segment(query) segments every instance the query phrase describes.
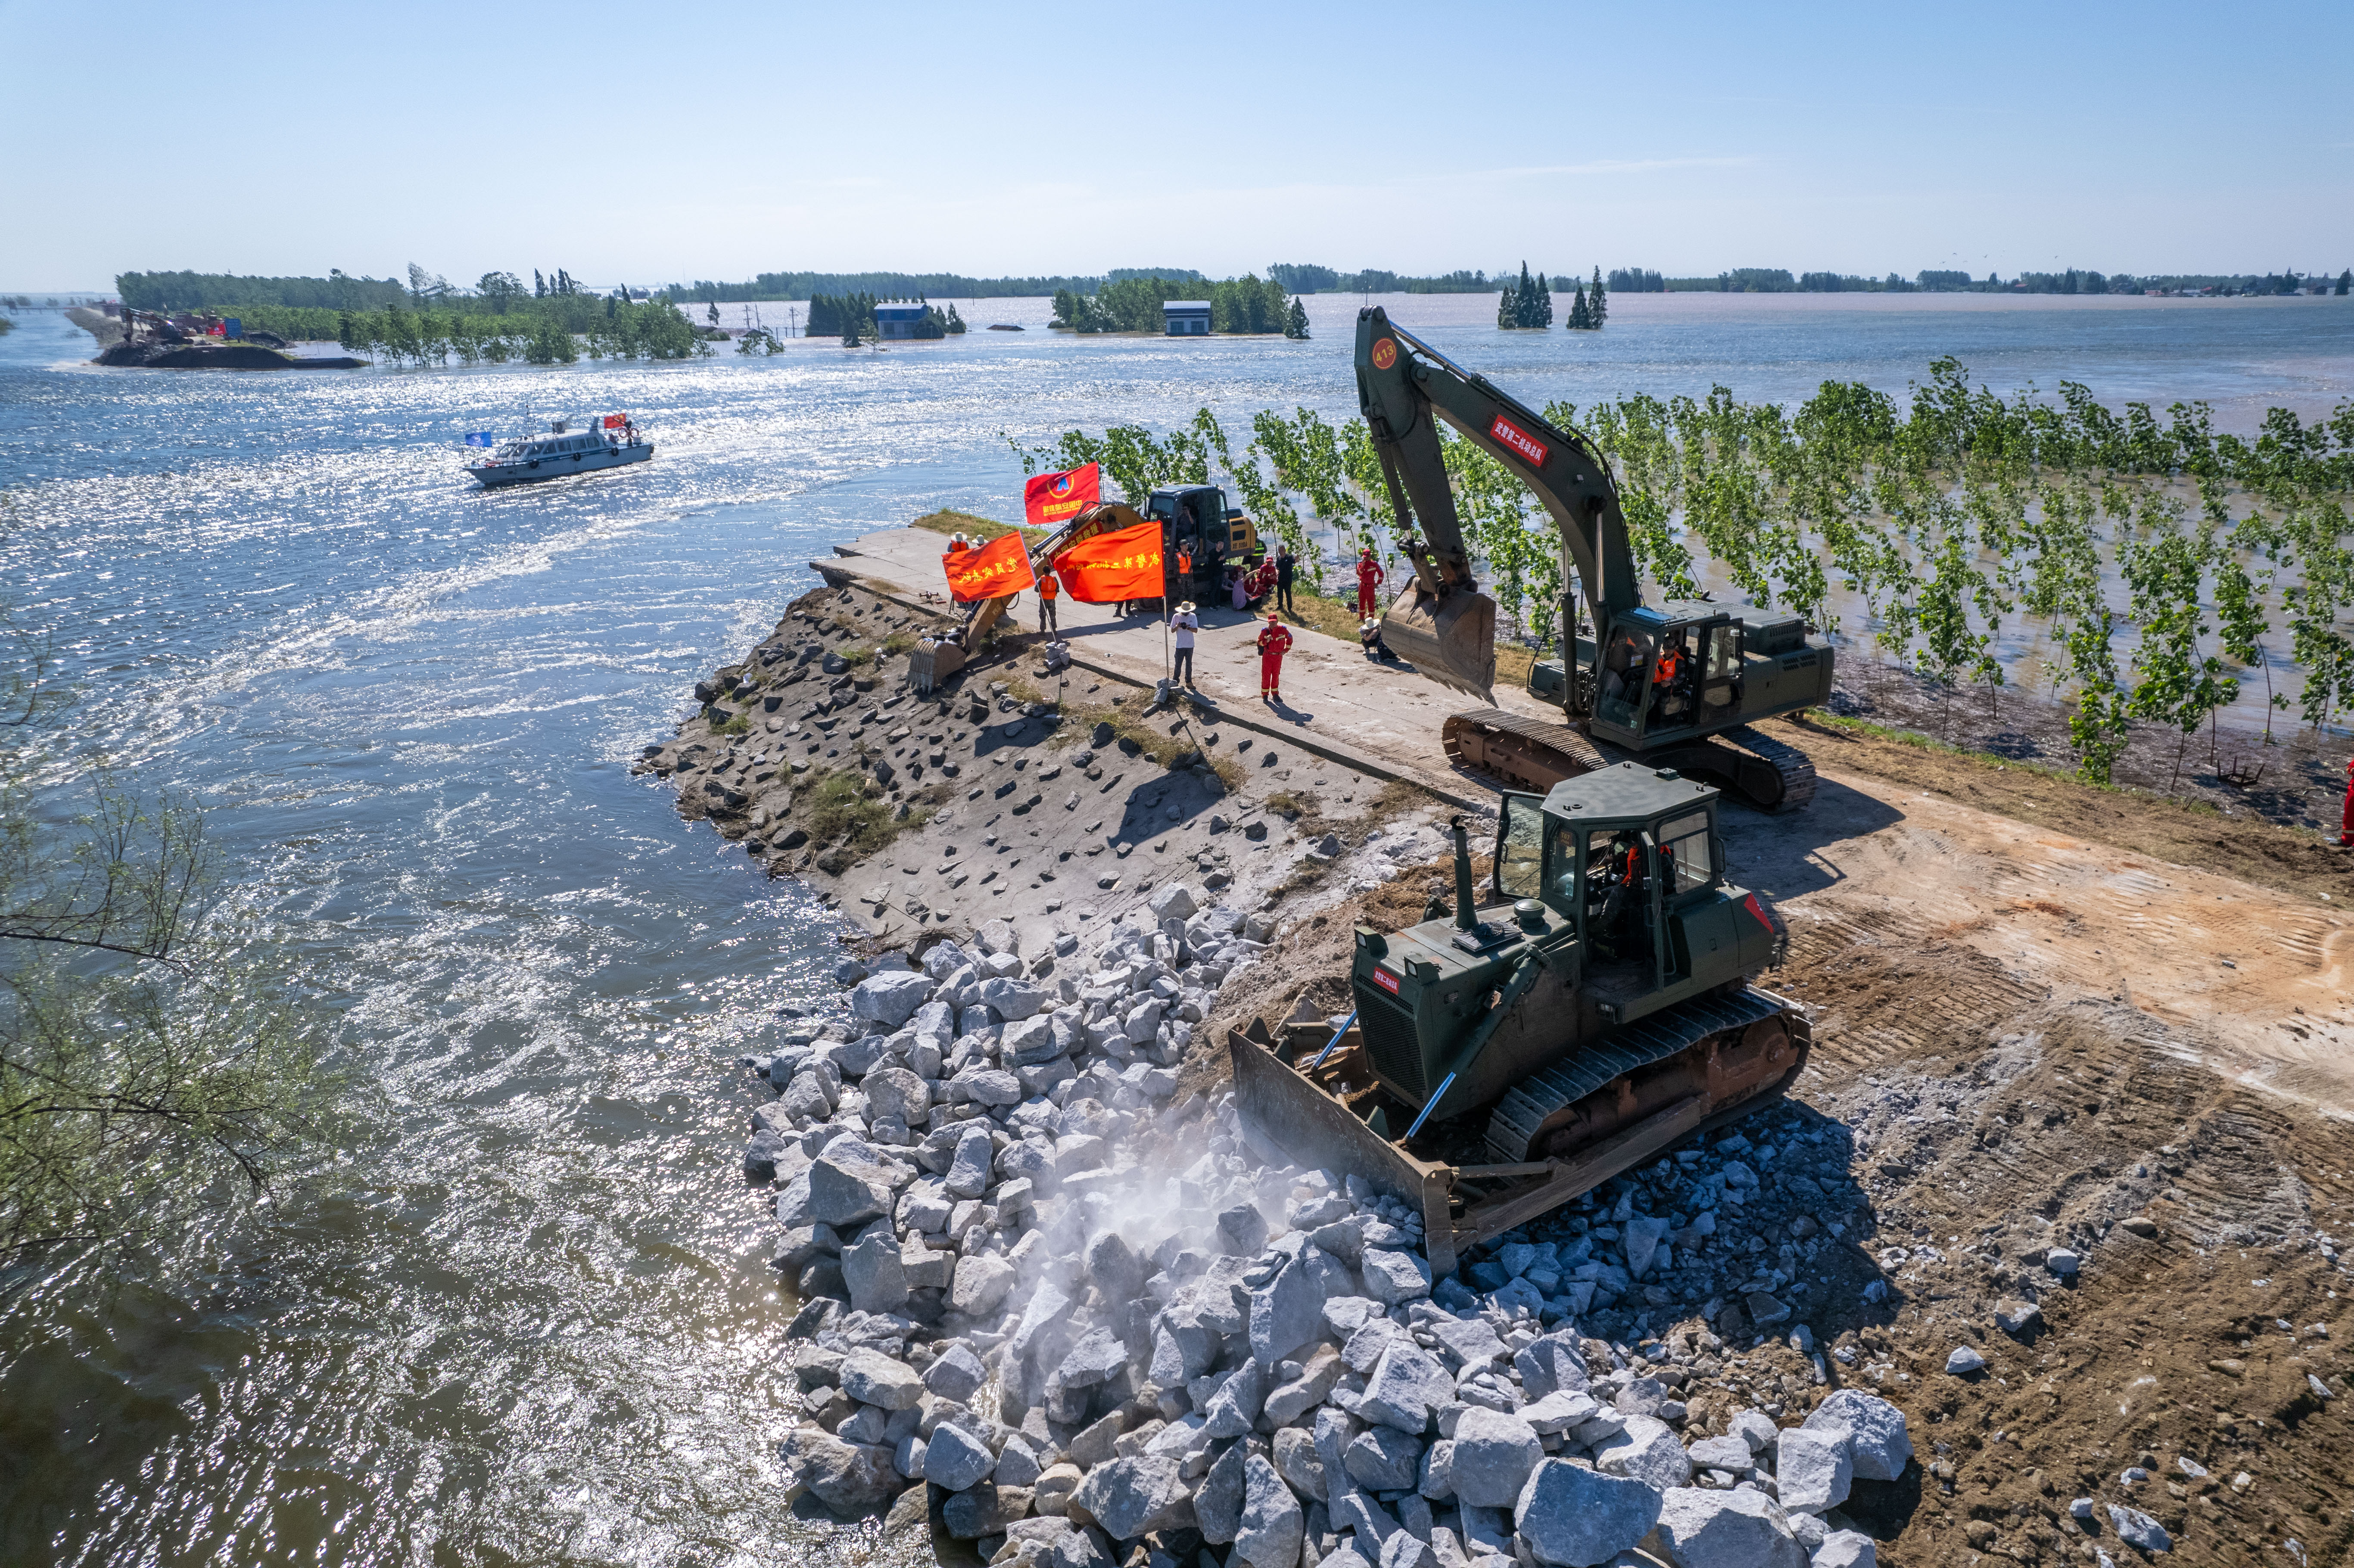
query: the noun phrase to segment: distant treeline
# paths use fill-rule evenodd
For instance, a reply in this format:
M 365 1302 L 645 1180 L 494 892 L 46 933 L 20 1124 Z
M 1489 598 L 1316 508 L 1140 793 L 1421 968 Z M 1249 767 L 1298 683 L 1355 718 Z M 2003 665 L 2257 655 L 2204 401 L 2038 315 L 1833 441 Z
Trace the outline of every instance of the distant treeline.
M 1099 276 L 1008 277 L 985 279 L 949 274 L 769 272 L 745 282 L 726 283 L 707 281 L 670 284 L 664 291 L 673 298 L 698 302 L 734 302 L 864 296 L 889 299 L 1045 297 L 1063 291 L 1094 293 L 1107 283 L 1148 277 L 1199 281 L 1203 275 L 1193 269 L 1113 269 Z
M 482 275 L 472 288 L 456 285 L 412 262 L 407 269 L 408 281 L 352 276 L 333 269 L 327 278 L 240 276 L 192 271 L 118 273 L 115 287 L 124 305 L 159 313 L 240 312 L 265 306 L 346 311 L 432 308 L 451 313 L 501 315 L 518 309 L 552 309 L 581 330 L 587 313 L 610 299 L 623 304 L 644 302 L 652 291 L 623 286 L 608 293 L 582 285 L 561 267 L 546 273 L 535 269 L 528 286 L 515 274 L 498 270 Z
M 1980 280 L 1963 270 L 1925 270 L 1909 281 L 1893 272 L 1880 279 L 1818 270 L 1794 274 L 1784 269 L 1743 268 L 1706 277 L 1664 277 L 1657 271 L 1637 269 L 1612 269 L 1606 279 L 1613 292 L 1715 291 L 1720 292 L 1828 292 L 1841 291 L 2014 292 L 2063 294 L 2143 293 L 2152 290 L 2246 295 L 2295 294 L 2321 285 L 2340 295 L 2354 288 L 2354 269 L 2344 271 L 2335 280 L 2291 271 L 2262 275 L 2137 275 L 2070 269 L 2061 272 L 2027 272 L 2007 281 L 1993 273 Z
M 1133 277 L 1108 282 L 1092 292 L 1064 288 L 1055 291 L 1053 324 L 1085 334 L 1110 332 L 1161 332 L 1164 328 L 1163 304 L 1173 298 L 1206 298 L 1211 307 L 1211 331 L 1219 334 L 1278 334 L 1302 339 L 1308 335 L 1305 310 L 1289 301 L 1282 284 L 1253 275 L 1206 284 L 1196 273 L 1180 277 Z
M 408 310 L 397 301 L 382 311 L 340 311 L 320 307 L 239 305 L 245 331 L 271 333 L 289 340 L 335 341 L 347 350 L 400 362 L 447 364 L 453 354 L 462 365 L 518 359 L 538 364 L 574 363 L 584 345 L 589 357 L 680 359 L 708 352 L 702 337 L 676 307 L 665 302 L 630 304 L 582 296 L 578 320 L 570 313 L 545 307 L 494 315 L 478 311 Z

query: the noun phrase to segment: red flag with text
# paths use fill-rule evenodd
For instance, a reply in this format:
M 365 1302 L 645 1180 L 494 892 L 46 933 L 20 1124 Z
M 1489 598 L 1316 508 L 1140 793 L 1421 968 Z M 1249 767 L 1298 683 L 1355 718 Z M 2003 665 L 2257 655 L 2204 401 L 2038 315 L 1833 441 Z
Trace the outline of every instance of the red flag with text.
M 1004 535 L 986 546 L 949 553 L 943 560 L 952 598 L 962 603 L 1007 596 L 1033 586 L 1035 579 L 1028 558 L 1025 540 L 1017 530 Z
M 1129 528 L 1097 535 L 1071 547 L 1055 559 L 1052 566 L 1069 597 L 1078 602 L 1110 603 L 1161 597 L 1165 589 L 1161 523 L 1149 521 Z
M 1030 479 L 1025 485 L 1025 514 L 1030 525 L 1054 527 L 1069 521 L 1083 510 L 1099 502 L 1099 464 L 1090 463 L 1072 471 L 1043 473 Z

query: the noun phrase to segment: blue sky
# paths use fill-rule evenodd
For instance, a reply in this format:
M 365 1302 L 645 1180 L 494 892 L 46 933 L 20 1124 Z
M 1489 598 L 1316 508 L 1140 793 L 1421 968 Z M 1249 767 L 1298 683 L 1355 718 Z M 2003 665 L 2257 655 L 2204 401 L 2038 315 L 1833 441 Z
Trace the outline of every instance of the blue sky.
M 1121 265 L 1189 265 L 1224 275 L 1282 260 L 1418 271 L 1530 263 L 1556 271 L 1636 265 L 1682 275 L 1750 265 L 1875 273 L 1958 266 L 1978 275 L 2073 265 L 2143 273 L 2354 265 L 2354 126 L 2343 108 L 2354 70 L 2354 5 L 2253 10 L 2168 5 L 1447 7 L 1394 5 L 827 6 L 116 5 L 102 9 L 0 0 L 0 143 L 11 152 L 0 208 L 0 288 L 101 287 L 122 269 L 391 274 L 413 260 L 454 280 L 559 264 L 590 283 L 654 282 L 790 269 L 1084 272 Z

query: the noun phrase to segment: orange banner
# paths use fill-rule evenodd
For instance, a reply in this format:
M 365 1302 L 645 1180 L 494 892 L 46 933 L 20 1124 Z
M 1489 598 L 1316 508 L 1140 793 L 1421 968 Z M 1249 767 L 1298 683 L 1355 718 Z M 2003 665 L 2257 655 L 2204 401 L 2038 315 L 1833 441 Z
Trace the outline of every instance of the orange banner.
M 1097 535 L 1071 547 L 1054 560 L 1053 567 L 1069 598 L 1079 602 L 1110 603 L 1162 597 L 1165 588 L 1161 523 L 1150 521 L 1120 531 Z
M 1025 484 L 1025 510 L 1028 523 L 1034 526 L 1057 526 L 1074 518 L 1080 511 L 1099 502 L 1099 465 L 1091 463 L 1071 471 L 1044 473 L 1032 477 Z
M 1007 596 L 1033 586 L 1035 579 L 1027 556 L 1025 542 L 1019 532 L 1009 532 L 986 546 L 955 552 L 944 556 L 944 566 L 953 599 L 961 603 Z

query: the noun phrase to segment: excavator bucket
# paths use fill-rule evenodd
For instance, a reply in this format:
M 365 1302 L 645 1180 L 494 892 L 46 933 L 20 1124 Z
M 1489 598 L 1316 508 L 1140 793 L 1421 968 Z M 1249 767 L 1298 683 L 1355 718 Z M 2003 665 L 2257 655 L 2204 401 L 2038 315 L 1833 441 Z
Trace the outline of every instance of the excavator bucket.
M 1495 602 L 1484 593 L 1460 591 L 1441 596 L 1424 593 L 1418 584 L 1411 583 L 1391 605 L 1382 622 L 1383 637 L 1392 652 L 1413 664 L 1420 674 L 1491 705 L 1495 672 Z

